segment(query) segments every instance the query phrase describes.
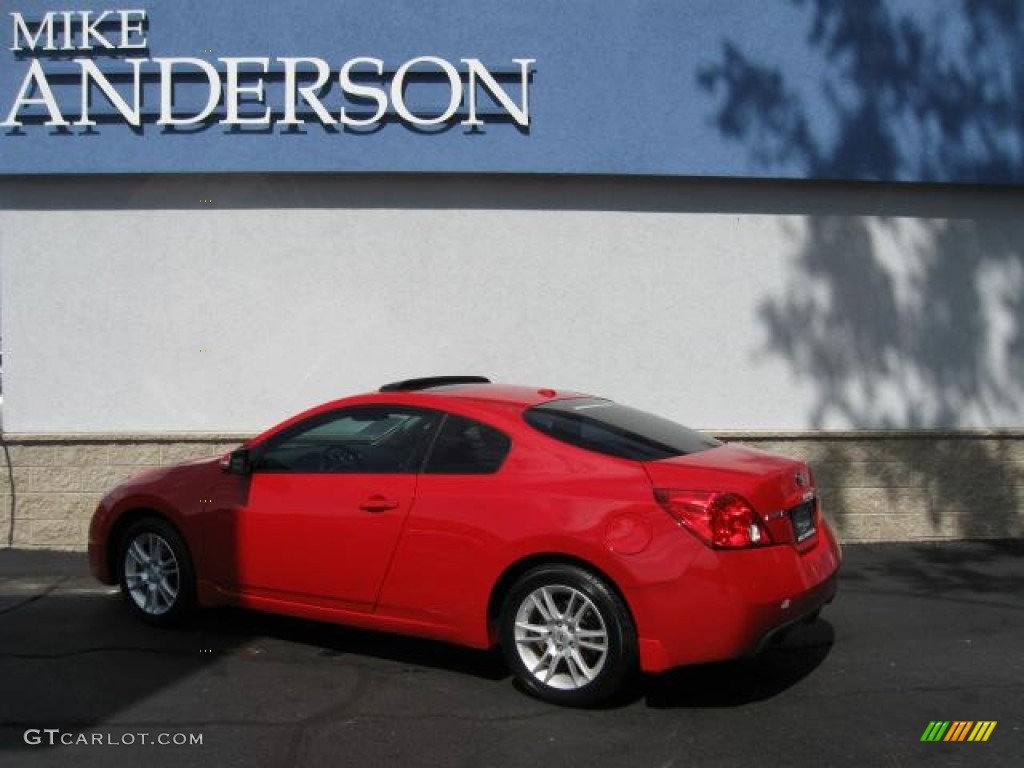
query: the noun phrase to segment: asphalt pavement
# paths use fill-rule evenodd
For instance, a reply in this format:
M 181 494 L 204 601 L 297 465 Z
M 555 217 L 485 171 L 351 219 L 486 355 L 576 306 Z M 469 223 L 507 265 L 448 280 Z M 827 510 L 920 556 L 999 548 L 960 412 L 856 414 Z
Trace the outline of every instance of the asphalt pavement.
M 90 580 L 84 555 L 0 550 L 0 766 L 310 766 L 543 766 L 547 767 L 650 766 L 1014 766 L 1024 764 L 1024 541 L 846 546 L 839 596 L 817 622 L 798 628 L 757 658 L 679 670 L 647 680 L 636 699 L 598 712 L 562 709 L 533 700 L 516 689 L 498 655 L 422 641 L 234 610 L 205 611 L 188 630 L 151 629 L 132 619 L 114 591 Z M 986 742 L 921 742 L 931 721 L 996 721 Z

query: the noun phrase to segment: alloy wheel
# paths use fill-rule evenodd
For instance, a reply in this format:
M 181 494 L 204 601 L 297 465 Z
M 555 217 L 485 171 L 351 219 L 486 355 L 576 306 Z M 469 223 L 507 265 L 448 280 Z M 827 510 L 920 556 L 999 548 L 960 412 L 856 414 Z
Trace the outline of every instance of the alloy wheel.
M 177 601 L 181 585 L 179 564 L 172 547 L 161 535 L 152 531 L 138 533 L 130 542 L 124 554 L 124 573 L 126 590 L 137 607 L 146 614 L 152 616 L 161 616 L 171 610 Z
M 608 658 L 609 650 L 608 630 L 604 619 L 595 604 L 581 590 L 565 585 L 544 585 L 530 592 L 521 602 L 515 616 L 515 645 L 520 660 L 536 681 L 547 687 L 566 691 L 584 688 L 599 676 Z

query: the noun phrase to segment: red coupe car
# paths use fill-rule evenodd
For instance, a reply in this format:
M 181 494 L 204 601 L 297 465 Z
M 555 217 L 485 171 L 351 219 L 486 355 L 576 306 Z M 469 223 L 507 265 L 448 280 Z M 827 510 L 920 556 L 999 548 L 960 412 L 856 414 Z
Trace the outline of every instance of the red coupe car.
M 90 524 L 90 566 L 102 583 L 118 583 L 131 610 L 155 625 L 183 620 L 194 607 L 226 604 L 487 648 L 499 643 L 515 677 L 534 695 L 561 704 L 594 705 L 622 691 L 639 673 L 753 654 L 781 629 L 813 617 L 834 597 L 842 552 L 820 508 L 810 467 L 801 462 L 711 438 L 665 419 L 603 399 L 571 392 L 494 384 L 481 377 L 441 377 L 388 384 L 378 392 L 337 400 L 306 411 L 259 435 L 226 456 L 146 471 L 116 488 L 103 499 Z

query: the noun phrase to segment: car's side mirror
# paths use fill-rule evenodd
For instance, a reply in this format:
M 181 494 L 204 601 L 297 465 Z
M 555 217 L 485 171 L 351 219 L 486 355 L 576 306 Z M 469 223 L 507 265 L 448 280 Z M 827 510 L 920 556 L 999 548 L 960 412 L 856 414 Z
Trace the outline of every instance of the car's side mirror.
M 221 458 L 220 463 L 221 469 L 227 473 L 239 475 L 248 475 L 251 471 L 251 466 L 250 453 L 249 449 L 243 448 L 239 448 L 226 455 Z

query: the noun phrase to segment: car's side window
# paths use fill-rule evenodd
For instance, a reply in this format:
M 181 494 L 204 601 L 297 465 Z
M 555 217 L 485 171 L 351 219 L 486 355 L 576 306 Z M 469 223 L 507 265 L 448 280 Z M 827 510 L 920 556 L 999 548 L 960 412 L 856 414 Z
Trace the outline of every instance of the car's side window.
M 449 413 L 431 449 L 423 472 L 433 474 L 486 474 L 498 472 L 512 445 L 509 437 L 497 429 L 465 417 Z
M 292 427 L 271 439 L 255 458 L 254 472 L 331 473 L 400 473 L 417 471 L 427 440 L 441 417 L 437 412 L 398 406 L 364 406 L 321 414 Z

